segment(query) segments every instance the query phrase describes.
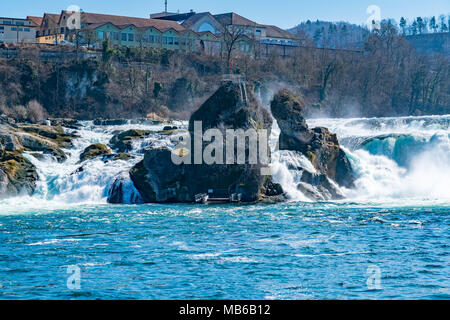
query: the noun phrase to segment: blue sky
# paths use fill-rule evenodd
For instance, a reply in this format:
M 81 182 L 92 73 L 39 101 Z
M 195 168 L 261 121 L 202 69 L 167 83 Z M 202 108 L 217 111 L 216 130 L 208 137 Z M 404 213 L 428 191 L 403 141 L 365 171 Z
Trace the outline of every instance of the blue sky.
M 274 24 L 284 28 L 292 27 L 303 21 L 309 20 L 347 21 L 358 24 L 362 24 L 366 22 L 369 15 L 365 11 L 370 4 L 380 6 L 382 18 L 393 18 L 398 21 L 401 16 L 412 18 L 419 16 L 429 16 L 443 14 L 450 14 L 450 0 L 324 0 L 190 0 L 168 0 L 169 11 L 188 11 L 192 9 L 197 12 L 209 11 L 215 14 L 233 11 L 260 23 L 267 24 Z M 30 15 L 41 16 L 44 12 L 57 13 L 71 5 L 77 5 L 87 12 L 105 13 L 141 17 L 148 17 L 150 13 L 163 11 L 164 5 L 164 0 L 71 0 L 22 0 L 18 1 L 0 0 L 0 16 L 23 17 Z

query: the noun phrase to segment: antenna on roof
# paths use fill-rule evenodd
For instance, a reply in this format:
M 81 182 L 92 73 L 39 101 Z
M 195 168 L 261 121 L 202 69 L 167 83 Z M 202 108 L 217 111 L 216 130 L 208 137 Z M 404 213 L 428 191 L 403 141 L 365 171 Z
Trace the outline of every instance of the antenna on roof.
M 165 0 L 165 13 L 169 12 L 168 11 L 168 7 L 167 0 Z

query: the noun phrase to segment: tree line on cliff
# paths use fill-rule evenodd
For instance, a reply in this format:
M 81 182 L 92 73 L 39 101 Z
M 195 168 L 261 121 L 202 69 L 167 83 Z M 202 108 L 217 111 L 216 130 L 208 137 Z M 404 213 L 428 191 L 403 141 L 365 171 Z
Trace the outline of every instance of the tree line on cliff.
M 144 48 L 112 48 L 105 46 L 100 59 L 71 58 L 54 61 L 41 58 L 40 53 L 36 48 L 21 48 L 14 59 L 0 59 L 0 113 L 24 121 L 36 122 L 49 117 L 66 117 L 82 119 L 109 118 L 136 118 L 155 113 L 161 116 L 187 119 L 191 113 L 219 87 L 223 74 L 230 72 L 226 59 L 220 57 Z M 318 49 L 312 46 L 301 47 L 290 52 L 288 57 L 282 57 L 278 54 L 260 55 L 234 55 L 232 72 L 243 74 L 261 97 L 270 96 L 281 87 L 288 87 L 302 98 L 306 106 L 306 115 L 347 116 L 386 116 L 440 114 L 450 113 L 450 81 L 450 58 L 443 55 L 422 55 L 416 52 L 400 33 L 397 28 L 389 22 L 384 22 L 380 29 L 369 34 L 365 41 L 365 50 L 361 51 Z

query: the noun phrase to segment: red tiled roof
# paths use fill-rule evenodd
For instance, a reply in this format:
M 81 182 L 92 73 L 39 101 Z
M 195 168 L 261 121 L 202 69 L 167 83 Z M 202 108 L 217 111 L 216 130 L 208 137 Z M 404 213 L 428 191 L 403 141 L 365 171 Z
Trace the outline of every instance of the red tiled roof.
M 226 26 L 230 25 L 247 26 L 261 26 L 255 22 L 248 19 L 233 12 L 230 13 L 221 14 L 217 15 L 214 15 L 214 18 L 218 21 L 223 25 Z
M 298 38 L 293 34 L 287 31 L 275 26 L 269 25 L 264 25 L 262 26 L 266 28 L 266 35 L 267 37 L 280 38 L 286 38 L 294 40 L 298 40 Z
M 154 27 L 160 30 L 166 30 L 171 28 L 177 31 L 181 31 L 185 29 L 185 28 L 176 22 L 172 21 L 156 19 L 140 18 L 128 17 L 124 16 L 108 15 L 103 14 L 87 13 L 83 12 L 81 20 L 83 24 L 101 24 L 110 23 L 116 26 L 122 26 L 133 25 L 138 28 L 149 27 Z
M 40 26 L 42 23 L 43 18 L 41 17 L 31 16 L 27 16 L 27 20 L 31 20 L 32 22 L 38 26 Z
M 59 21 L 60 15 L 61 14 L 54 14 L 44 13 L 44 19 L 46 16 L 49 17 L 52 21 L 57 23 Z

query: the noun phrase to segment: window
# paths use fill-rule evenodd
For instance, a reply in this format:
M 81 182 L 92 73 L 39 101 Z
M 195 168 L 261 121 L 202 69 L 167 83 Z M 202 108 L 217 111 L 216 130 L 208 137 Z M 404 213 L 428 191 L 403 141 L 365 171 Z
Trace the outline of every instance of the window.
M 12 24 L 11 21 L 5 20 L 4 19 L 3 24 L 7 25 L 11 25 Z
M 40 36 L 40 32 L 38 31 L 36 31 L 36 36 L 39 37 Z
M 179 44 L 179 38 L 178 37 L 174 37 L 174 44 L 177 45 Z
M 168 37 L 168 43 L 169 45 L 173 45 L 174 43 L 174 38 L 172 37 Z
M 65 30 L 65 28 L 63 27 L 61 27 L 60 32 L 62 34 L 64 34 Z
M 12 31 L 17 31 L 17 28 L 16 27 L 12 27 L 11 30 Z
M 30 29 L 28 28 L 24 28 L 24 32 L 30 32 Z
M 16 21 L 16 25 L 19 26 L 23 26 L 26 24 L 23 22 Z
M 154 43 L 155 41 L 155 37 L 152 35 L 149 36 L 149 41 L 150 43 Z
M 121 40 L 123 41 L 127 41 L 127 34 L 126 33 L 122 33 L 121 36 Z
M 113 32 L 113 39 L 115 40 L 119 40 L 119 36 L 118 32 Z
M 160 40 L 159 36 L 155 36 L 155 43 L 159 43 L 160 41 Z
M 130 33 L 128 35 L 128 41 L 133 42 L 134 40 L 134 34 Z
M 4 30 L 4 27 L 2 26 L 0 26 L 0 30 Z
M 98 31 L 98 35 L 99 39 L 104 39 L 104 32 L 102 31 Z

